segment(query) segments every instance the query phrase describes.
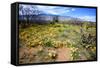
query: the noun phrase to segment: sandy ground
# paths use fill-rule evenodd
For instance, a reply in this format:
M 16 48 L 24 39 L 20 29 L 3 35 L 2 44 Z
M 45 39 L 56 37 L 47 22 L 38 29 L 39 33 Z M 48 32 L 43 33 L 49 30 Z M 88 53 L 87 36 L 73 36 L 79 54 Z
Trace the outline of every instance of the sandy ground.
M 58 54 L 57 61 L 66 61 L 67 59 L 67 61 L 71 60 L 71 55 L 70 57 L 71 52 L 70 48 L 69 48 L 61 47 L 63 48 L 59 48 L 57 49 L 58 53 L 57 51 Z

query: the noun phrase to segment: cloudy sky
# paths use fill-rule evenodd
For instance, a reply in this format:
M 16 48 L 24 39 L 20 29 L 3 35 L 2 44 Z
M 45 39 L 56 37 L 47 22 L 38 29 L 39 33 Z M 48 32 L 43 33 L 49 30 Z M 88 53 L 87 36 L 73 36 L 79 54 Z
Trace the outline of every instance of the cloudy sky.
M 79 18 L 84 20 L 91 21 L 95 22 L 96 20 L 96 9 L 94 8 L 82 8 L 74 7 L 70 7 L 56 6 L 50 6 L 36 5 L 28 5 L 20 4 L 22 5 L 18 5 L 20 6 L 18 7 L 23 6 L 23 9 L 28 8 L 31 10 L 35 10 L 31 7 L 35 7 L 40 11 L 41 11 L 45 14 L 49 14 L 63 16 L 69 16 Z M 19 12 L 20 16 L 22 13 L 21 9 Z

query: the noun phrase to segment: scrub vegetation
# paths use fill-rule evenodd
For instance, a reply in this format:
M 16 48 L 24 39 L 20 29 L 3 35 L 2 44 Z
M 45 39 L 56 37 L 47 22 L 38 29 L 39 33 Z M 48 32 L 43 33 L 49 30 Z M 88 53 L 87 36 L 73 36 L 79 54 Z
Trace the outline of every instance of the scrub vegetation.
M 87 60 L 95 60 L 96 58 L 96 24 L 94 23 L 84 22 L 78 25 L 76 24 L 70 23 L 70 24 L 66 22 L 67 23 L 61 22 L 60 23 L 55 21 L 52 23 L 44 24 L 28 23 L 30 24 L 20 23 L 19 26 L 19 57 L 19 62 L 20 64 L 29 63 L 36 63 L 51 62 L 66 61 L 70 61 Z

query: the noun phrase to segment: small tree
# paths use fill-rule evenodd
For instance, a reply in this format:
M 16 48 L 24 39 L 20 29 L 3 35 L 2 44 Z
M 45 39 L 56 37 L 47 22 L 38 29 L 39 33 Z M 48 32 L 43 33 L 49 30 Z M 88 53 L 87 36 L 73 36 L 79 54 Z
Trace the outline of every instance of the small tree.
M 23 20 L 25 21 L 24 24 L 25 27 L 31 23 L 29 22 L 33 19 L 32 18 L 31 16 L 38 15 L 42 13 L 42 11 L 41 11 L 36 7 L 38 6 L 31 5 L 27 5 L 25 8 L 24 5 L 19 5 L 19 12 L 21 12 L 21 14 L 19 15 L 23 16 Z M 25 19 L 24 20 L 24 18 L 25 18 Z
M 54 16 L 54 20 L 53 18 L 54 22 L 58 22 L 58 16 Z
M 58 22 L 58 16 L 54 16 L 53 19 L 54 20 L 50 23 L 53 24 L 55 23 Z

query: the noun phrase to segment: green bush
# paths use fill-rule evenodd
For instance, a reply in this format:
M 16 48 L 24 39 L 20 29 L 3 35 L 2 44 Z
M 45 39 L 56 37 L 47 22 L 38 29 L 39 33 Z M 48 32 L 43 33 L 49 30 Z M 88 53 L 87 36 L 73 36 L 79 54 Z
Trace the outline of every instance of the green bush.
M 47 38 L 46 37 L 43 41 L 43 45 L 49 47 L 53 47 L 54 45 L 53 46 L 53 41 L 51 39 Z

